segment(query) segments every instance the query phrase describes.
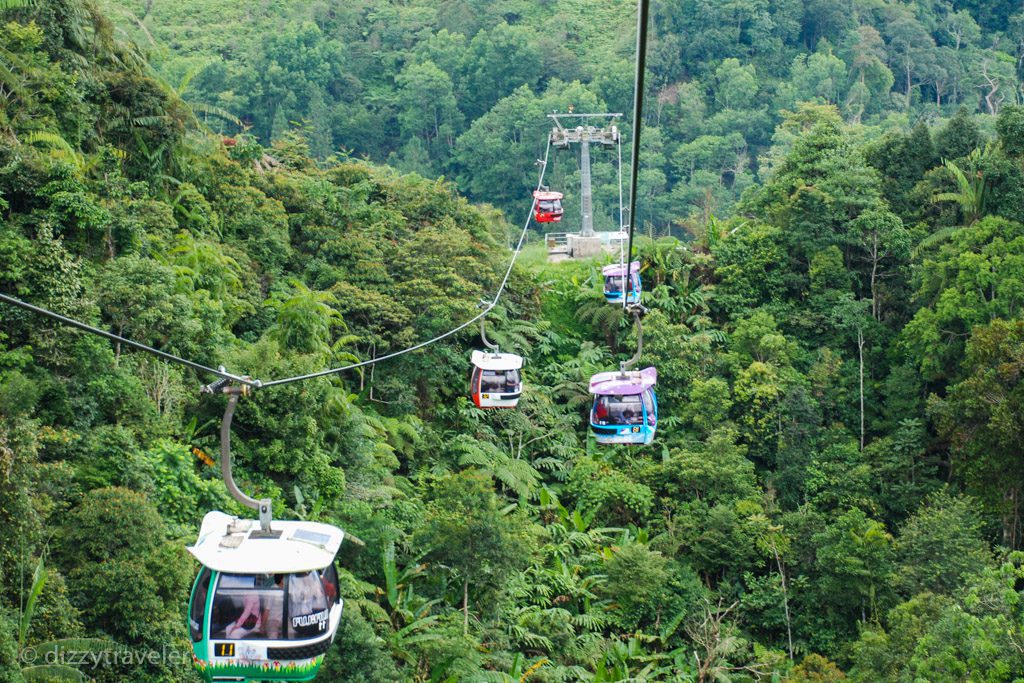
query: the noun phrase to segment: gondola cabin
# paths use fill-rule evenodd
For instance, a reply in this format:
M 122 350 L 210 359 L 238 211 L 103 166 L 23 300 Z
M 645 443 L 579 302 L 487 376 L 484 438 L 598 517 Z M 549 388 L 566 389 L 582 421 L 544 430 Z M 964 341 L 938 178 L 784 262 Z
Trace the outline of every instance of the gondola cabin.
M 639 272 L 641 263 L 634 261 L 627 268 L 619 264 L 611 264 L 602 268 L 602 273 L 604 280 L 604 294 L 607 302 L 622 304 L 624 296 L 627 304 L 640 303 L 641 299 L 642 285 Z
M 472 371 L 470 382 L 470 391 L 474 404 L 480 408 L 516 408 L 523 388 L 521 372 L 523 361 L 522 357 L 514 354 L 496 353 L 474 350 L 471 355 Z
M 658 409 L 654 388 L 657 378 L 657 371 L 653 366 L 640 371 L 610 372 L 597 374 L 591 378 L 589 392 L 595 396 L 590 416 L 590 428 L 599 444 L 628 444 L 647 445 L 653 441 L 657 427 Z
M 189 605 L 189 625 L 195 665 L 203 681 L 308 681 L 314 679 L 339 625 L 343 608 L 334 561 L 344 535 L 340 528 L 320 523 L 291 521 L 273 522 L 275 536 L 265 537 L 256 521 L 235 518 L 216 510 L 205 515 L 197 542 L 187 550 L 203 565 L 194 584 Z
M 538 190 L 533 192 L 534 201 L 534 217 L 536 222 L 541 223 L 561 222 L 563 211 L 561 201 L 563 197 L 563 193 Z

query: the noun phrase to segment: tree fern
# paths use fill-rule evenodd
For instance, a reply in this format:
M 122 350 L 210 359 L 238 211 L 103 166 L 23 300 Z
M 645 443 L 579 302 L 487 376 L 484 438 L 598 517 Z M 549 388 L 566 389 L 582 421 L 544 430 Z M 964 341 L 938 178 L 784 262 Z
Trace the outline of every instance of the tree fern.
M 462 434 L 453 445 L 454 451 L 459 454 L 458 463 L 463 466 L 473 466 L 492 476 L 518 496 L 533 498 L 540 481 L 540 473 L 526 460 L 513 458 L 493 444 L 485 441 L 478 441 Z

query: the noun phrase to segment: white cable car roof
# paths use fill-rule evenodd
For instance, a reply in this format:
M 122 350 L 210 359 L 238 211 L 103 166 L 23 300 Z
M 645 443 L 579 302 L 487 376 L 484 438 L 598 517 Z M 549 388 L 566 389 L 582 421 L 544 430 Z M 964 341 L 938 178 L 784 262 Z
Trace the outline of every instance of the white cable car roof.
M 521 368 L 523 364 L 523 358 L 515 354 L 497 353 L 474 350 L 471 355 L 471 362 L 477 367 L 484 370 L 500 371 L 517 370 Z
M 336 527 L 322 523 L 298 521 L 274 521 L 271 529 L 282 534 L 277 538 L 259 538 L 252 535 L 261 528 L 256 520 L 236 518 L 219 511 L 212 511 L 205 514 L 197 542 L 187 549 L 202 565 L 219 572 L 247 574 L 263 573 L 272 574 L 287 574 L 322 569 L 331 564 L 344 538 L 344 532 Z
M 539 201 L 548 201 L 561 200 L 563 197 L 563 193 L 551 191 L 547 191 L 535 190 L 533 193 L 533 197 Z

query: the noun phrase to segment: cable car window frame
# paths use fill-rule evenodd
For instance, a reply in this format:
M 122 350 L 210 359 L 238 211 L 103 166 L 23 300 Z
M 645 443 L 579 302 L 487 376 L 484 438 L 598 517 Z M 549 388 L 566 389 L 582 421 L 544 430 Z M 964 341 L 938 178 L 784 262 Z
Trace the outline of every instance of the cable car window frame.
M 655 426 L 657 422 L 656 399 L 653 393 L 649 388 L 643 392 L 641 396 L 645 414 L 645 423 L 650 426 Z
M 336 565 L 333 562 L 319 572 L 321 582 L 324 583 L 324 591 L 329 603 L 329 609 L 332 608 L 341 601 L 339 576 Z M 333 597 L 329 594 L 328 585 L 333 589 Z
M 204 627 L 207 621 L 206 614 L 209 602 L 209 590 L 213 572 L 208 567 L 202 566 L 193 587 L 189 605 L 189 622 L 190 636 L 193 643 L 200 643 L 203 639 Z M 197 607 L 199 607 L 198 621 L 196 616 Z

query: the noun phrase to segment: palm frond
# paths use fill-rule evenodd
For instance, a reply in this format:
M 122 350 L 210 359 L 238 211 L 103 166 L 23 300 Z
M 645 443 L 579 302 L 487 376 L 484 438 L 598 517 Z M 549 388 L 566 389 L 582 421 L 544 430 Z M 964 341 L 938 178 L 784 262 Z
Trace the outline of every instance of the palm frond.
M 45 585 L 48 578 L 48 574 L 45 566 L 44 558 L 40 556 L 33 573 L 33 577 L 28 596 L 23 610 L 20 617 L 18 637 L 19 647 L 23 649 L 35 610 L 36 603 Z
M 133 126 L 142 127 L 151 127 L 171 121 L 171 117 L 167 115 L 150 115 L 130 118 L 130 121 Z
M 912 251 L 911 257 L 916 259 L 921 253 L 934 247 L 938 246 L 947 241 L 957 230 L 961 229 L 961 226 L 949 226 L 940 229 L 932 233 L 920 241 Z
M 243 125 L 242 121 L 232 113 L 222 108 L 216 106 L 203 103 L 189 103 L 194 112 L 223 119 L 241 128 Z

